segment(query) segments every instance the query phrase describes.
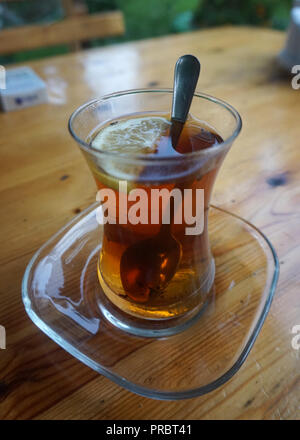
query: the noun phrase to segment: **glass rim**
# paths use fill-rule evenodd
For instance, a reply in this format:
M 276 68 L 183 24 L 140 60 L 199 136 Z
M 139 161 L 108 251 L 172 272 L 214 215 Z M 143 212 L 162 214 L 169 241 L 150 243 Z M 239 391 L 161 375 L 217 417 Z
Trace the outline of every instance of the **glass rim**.
M 119 158 L 132 161 L 137 160 L 156 162 L 164 161 L 177 162 L 183 159 L 193 159 L 219 152 L 232 143 L 238 136 L 242 128 L 242 120 L 240 114 L 234 107 L 223 100 L 208 94 L 197 92 L 194 93 L 194 97 L 205 99 L 222 107 L 226 110 L 229 111 L 235 120 L 236 124 L 235 128 L 230 136 L 229 136 L 222 142 L 213 146 L 208 149 L 192 152 L 185 155 L 173 157 L 169 155 L 162 155 L 130 154 L 100 150 L 87 143 L 76 134 L 73 128 L 73 123 L 75 119 L 82 111 L 96 103 L 100 103 L 113 98 L 128 95 L 147 93 L 164 93 L 169 94 L 174 92 L 172 88 L 155 89 L 145 88 L 140 88 L 138 89 L 132 89 L 110 93 L 86 102 L 74 110 L 71 115 L 68 122 L 68 128 L 69 132 L 74 139 L 85 151 L 93 153 L 100 157 Z

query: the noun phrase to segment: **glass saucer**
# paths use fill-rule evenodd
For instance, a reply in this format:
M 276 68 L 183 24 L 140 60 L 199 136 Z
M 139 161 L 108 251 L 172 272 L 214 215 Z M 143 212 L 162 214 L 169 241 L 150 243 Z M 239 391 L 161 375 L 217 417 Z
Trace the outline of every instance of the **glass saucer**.
M 267 238 L 256 228 L 244 220 L 219 208 L 211 206 L 209 217 L 209 231 L 216 268 L 215 285 L 209 300 L 202 314 L 193 324 L 179 333 L 163 338 L 135 336 L 119 329 L 109 322 L 98 307 L 100 288 L 97 276 L 97 259 L 101 244 L 102 227 L 97 223 L 96 214 L 97 204 L 93 204 L 52 237 L 33 257 L 26 269 L 22 285 L 22 295 L 26 311 L 34 323 L 46 334 L 68 352 L 87 365 L 130 391 L 152 398 L 165 399 L 179 399 L 195 397 L 210 392 L 231 378 L 239 369 L 249 353 L 267 315 L 278 279 L 279 267 L 276 253 Z

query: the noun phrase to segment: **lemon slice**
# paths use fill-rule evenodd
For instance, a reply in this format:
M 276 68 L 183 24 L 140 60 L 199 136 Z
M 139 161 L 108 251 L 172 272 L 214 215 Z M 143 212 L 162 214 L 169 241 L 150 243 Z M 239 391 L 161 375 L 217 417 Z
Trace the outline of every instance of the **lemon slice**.
M 166 130 L 171 123 L 165 118 L 161 117 L 150 116 L 148 117 L 140 117 L 117 121 L 103 128 L 94 139 L 92 143 L 92 146 L 97 149 L 114 153 L 119 153 L 128 155 L 145 154 L 151 154 L 155 153 L 156 143 L 159 138 Z
M 120 180 L 126 180 L 128 183 L 128 190 L 134 187 L 134 182 L 138 181 L 138 176 L 142 173 L 144 166 L 139 164 L 136 160 L 130 160 L 130 155 L 146 155 L 155 153 L 157 141 L 170 125 L 170 123 L 166 118 L 158 116 L 147 116 L 120 120 L 103 127 L 91 143 L 92 147 L 102 151 L 114 153 L 119 153 L 112 157 L 95 158 L 90 161 L 90 165 L 97 179 L 106 186 L 116 189 Z M 122 158 L 121 154 L 127 156 Z

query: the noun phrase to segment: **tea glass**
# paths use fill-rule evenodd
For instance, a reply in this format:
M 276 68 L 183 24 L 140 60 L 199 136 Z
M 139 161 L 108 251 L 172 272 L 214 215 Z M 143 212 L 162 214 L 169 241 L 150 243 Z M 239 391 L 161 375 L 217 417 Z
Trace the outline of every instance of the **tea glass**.
M 88 163 L 100 191 L 110 190 L 111 198 L 107 197 L 106 207 L 108 211 L 103 229 L 101 249 L 97 268 L 100 286 L 95 294 L 98 305 L 105 317 L 117 327 L 133 334 L 145 336 L 170 335 L 180 331 L 190 325 L 200 316 L 213 293 L 215 267 L 208 236 L 208 211 L 214 183 L 222 162 L 241 129 L 242 123 L 239 113 L 230 105 L 221 100 L 202 93 L 195 93 L 191 107 L 190 113 L 201 125 L 218 134 L 224 141 L 209 148 L 177 156 L 161 155 L 133 154 L 96 149 L 91 142 L 101 127 L 110 121 L 139 114 L 169 117 L 172 101 L 172 90 L 139 89 L 115 93 L 91 101 L 78 108 L 71 116 L 69 122 L 70 133 L 77 142 Z M 139 243 L 145 243 L 145 255 L 141 255 L 140 259 L 146 259 L 150 278 L 155 276 L 156 265 L 152 250 L 151 258 L 147 257 L 152 241 L 161 243 L 157 250 L 162 256 L 161 265 L 166 264 L 172 256 L 174 241 L 178 244 L 180 251 L 174 274 L 164 283 L 154 288 L 138 291 L 133 294 L 125 290 L 122 274 L 122 257 L 127 250 Z M 189 198 L 183 197 L 174 208 L 177 214 L 181 212 L 181 221 L 171 222 L 161 235 L 164 213 L 170 206 L 170 200 L 162 200 L 158 208 L 158 222 L 152 222 L 153 206 L 149 201 L 152 189 L 169 191 L 178 188 L 183 196 L 186 190 L 191 190 Z M 128 213 L 132 203 L 130 192 L 142 189 L 148 197 L 146 201 L 147 221 L 130 223 Z M 202 194 L 201 229 L 200 233 L 187 233 L 193 229 L 183 214 L 189 204 L 190 212 L 195 210 L 195 206 Z M 104 221 L 103 202 L 99 209 L 99 221 Z M 168 276 L 161 270 L 160 277 Z M 121 200 L 126 201 L 121 209 Z M 173 244 L 169 246 L 170 236 Z

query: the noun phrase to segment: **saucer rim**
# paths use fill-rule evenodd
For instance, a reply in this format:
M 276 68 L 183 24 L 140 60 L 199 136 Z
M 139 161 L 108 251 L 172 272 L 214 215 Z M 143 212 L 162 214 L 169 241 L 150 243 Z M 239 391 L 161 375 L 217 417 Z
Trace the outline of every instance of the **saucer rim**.
M 266 245 L 274 264 L 272 277 L 270 283 L 269 293 L 255 325 L 242 351 L 231 367 L 223 374 L 215 380 L 203 386 L 181 391 L 163 391 L 145 387 L 134 383 L 109 370 L 96 362 L 63 338 L 41 319 L 31 306 L 31 301 L 27 287 L 30 274 L 34 264 L 44 249 L 64 233 L 64 231 L 78 223 L 82 219 L 92 214 L 99 205 L 97 202 L 91 205 L 74 217 L 47 240 L 34 254 L 27 265 L 22 281 L 22 300 L 27 314 L 34 324 L 51 339 L 67 352 L 90 368 L 103 375 L 118 385 L 128 390 L 144 397 L 160 400 L 180 400 L 194 398 L 208 393 L 218 388 L 232 378 L 242 366 L 247 358 L 259 334 L 264 323 L 272 303 L 277 285 L 279 276 L 279 260 L 276 252 L 270 241 L 261 230 L 245 219 L 211 203 L 209 207 L 221 212 L 226 215 L 233 217 L 246 224 L 257 233 Z

